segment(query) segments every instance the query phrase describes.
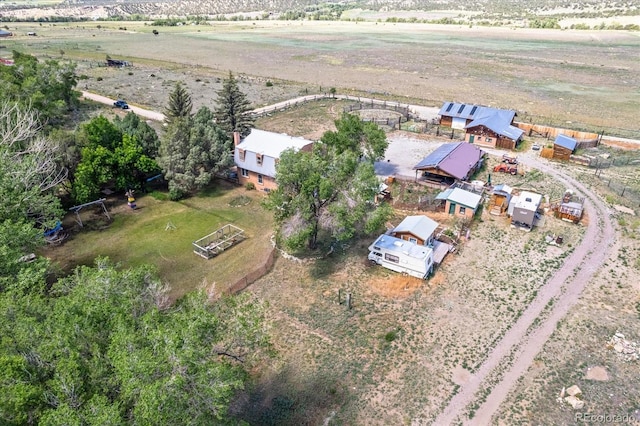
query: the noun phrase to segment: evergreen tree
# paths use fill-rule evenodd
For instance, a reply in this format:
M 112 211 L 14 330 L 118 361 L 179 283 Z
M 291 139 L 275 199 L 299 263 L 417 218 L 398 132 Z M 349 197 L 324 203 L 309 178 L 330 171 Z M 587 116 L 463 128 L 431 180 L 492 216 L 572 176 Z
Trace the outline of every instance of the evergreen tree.
M 245 94 L 239 89 L 238 82 L 230 71 L 228 79 L 224 80 L 222 89 L 218 91 L 217 106 L 215 109 L 216 123 L 229 135 L 237 131 L 243 136 L 247 136 L 250 132 L 255 120 L 250 113 L 250 105 Z
M 155 159 L 158 155 L 160 142 L 156 131 L 144 121 L 139 118 L 135 113 L 130 112 L 122 119 L 118 116 L 115 117 L 114 124 L 120 131 L 135 138 L 143 150 L 143 153 L 150 158 Z
M 170 123 L 174 120 L 180 118 L 187 118 L 191 116 L 192 108 L 192 101 L 191 96 L 185 87 L 179 82 L 178 82 L 169 96 L 169 102 L 167 107 L 165 110 L 166 121 Z
M 232 144 L 231 139 L 213 122 L 214 114 L 206 107 L 201 107 L 192 119 L 182 118 L 173 122 L 169 127 L 162 142 L 159 163 L 169 184 L 170 195 L 171 199 L 178 199 L 197 190 L 201 189 L 209 183 L 215 174 L 232 164 L 231 152 Z

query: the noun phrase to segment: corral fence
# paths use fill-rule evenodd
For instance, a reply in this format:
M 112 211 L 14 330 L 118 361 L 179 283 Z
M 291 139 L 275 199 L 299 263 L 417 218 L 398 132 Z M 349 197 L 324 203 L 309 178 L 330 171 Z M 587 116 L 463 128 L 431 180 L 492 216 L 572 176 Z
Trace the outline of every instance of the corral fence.
M 596 169 L 595 173 L 602 185 L 606 185 L 608 190 L 629 201 L 634 206 L 640 207 L 640 191 L 638 188 L 638 184 L 632 185 L 628 182 L 603 173 L 603 169 Z
M 271 248 L 268 255 L 265 260 L 261 265 L 257 265 L 253 270 L 238 280 L 233 284 L 225 289 L 223 293 L 231 295 L 236 294 L 247 288 L 251 284 L 267 274 L 272 268 L 275 262 L 276 254 L 276 248 Z
M 376 109 L 380 110 L 384 110 L 393 111 L 400 114 L 407 122 L 411 117 L 411 112 L 408 106 L 403 106 L 402 104 L 384 101 L 370 100 L 366 102 L 358 102 L 343 108 L 343 111 L 348 113 L 355 111 Z

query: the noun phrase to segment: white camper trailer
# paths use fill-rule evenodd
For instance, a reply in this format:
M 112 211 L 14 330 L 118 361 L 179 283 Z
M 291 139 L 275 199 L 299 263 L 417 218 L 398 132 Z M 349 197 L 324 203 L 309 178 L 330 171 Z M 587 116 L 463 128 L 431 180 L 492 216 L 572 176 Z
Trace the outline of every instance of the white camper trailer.
M 429 247 L 420 245 L 385 234 L 380 236 L 373 244 L 369 246 L 369 252 L 368 259 L 378 264 L 394 271 L 404 273 L 418 278 L 425 279 L 431 272 L 433 268 L 433 250 Z

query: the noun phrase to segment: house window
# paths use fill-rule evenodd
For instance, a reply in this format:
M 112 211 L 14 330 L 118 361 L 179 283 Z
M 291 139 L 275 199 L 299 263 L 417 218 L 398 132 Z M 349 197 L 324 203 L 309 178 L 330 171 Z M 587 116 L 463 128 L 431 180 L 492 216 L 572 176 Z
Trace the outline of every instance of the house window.
M 418 240 L 416 238 L 410 237 L 408 239 L 409 242 L 416 244 L 418 243 Z
M 492 142 L 492 139 L 491 138 L 486 138 L 486 142 L 490 142 L 488 143 Z
M 460 206 L 459 209 L 459 213 L 463 215 L 465 214 L 466 210 L 466 208 L 462 206 Z
M 397 256 L 386 253 L 385 254 L 384 256 L 385 260 L 395 263 L 399 263 L 399 257 Z
M 238 149 L 239 159 L 241 161 L 245 161 L 245 150 L 243 149 Z
M 256 161 L 258 166 L 261 166 L 263 162 L 263 155 L 261 154 L 256 154 Z
M 263 184 L 263 176 L 260 174 L 258 174 L 258 182 L 259 184 Z
M 244 177 L 249 177 L 249 171 L 246 169 L 241 169 L 241 175 Z

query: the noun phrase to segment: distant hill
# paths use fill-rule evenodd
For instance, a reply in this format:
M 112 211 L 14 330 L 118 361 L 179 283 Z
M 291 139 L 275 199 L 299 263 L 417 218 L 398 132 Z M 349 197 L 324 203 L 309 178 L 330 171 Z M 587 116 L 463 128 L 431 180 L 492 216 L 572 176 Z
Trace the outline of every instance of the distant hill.
M 640 8 L 635 0 L 585 0 L 569 2 L 565 0 L 470 0 L 358 0 L 329 2 L 316 0 L 98 0 L 63 0 L 58 5 L 37 7 L 37 1 L 21 6 L 21 2 L 0 1 L 0 17 L 16 17 L 27 20 L 29 16 L 54 16 L 92 19 L 135 16 L 149 19 L 194 16 L 221 19 L 303 19 L 394 20 L 398 22 L 426 22 L 450 24 L 510 25 L 525 20 L 542 20 L 535 25 L 549 28 L 558 27 L 557 22 L 562 19 L 627 18 L 640 16 Z

